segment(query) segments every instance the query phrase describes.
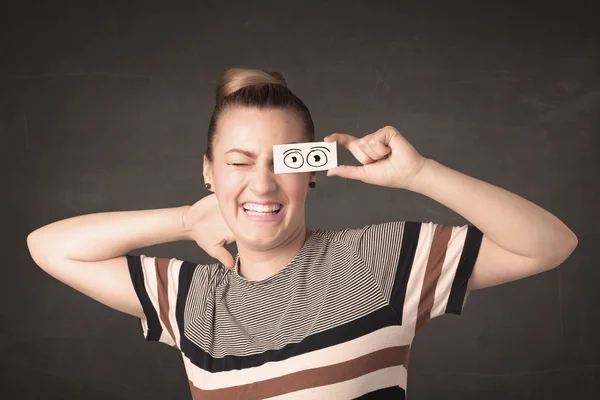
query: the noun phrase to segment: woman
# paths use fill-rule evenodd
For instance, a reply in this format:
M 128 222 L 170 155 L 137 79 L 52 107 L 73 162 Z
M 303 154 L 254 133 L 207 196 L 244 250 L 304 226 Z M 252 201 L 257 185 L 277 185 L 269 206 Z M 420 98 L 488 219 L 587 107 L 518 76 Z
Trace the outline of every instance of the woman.
M 337 132 L 325 138 L 347 148 L 363 165 L 359 167 L 342 166 L 329 170 L 327 175 L 361 180 L 365 183 L 415 191 L 446 205 L 477 225 L 447 226 L 443 224 L 395 221 L 342 230 L 308 229 L 305 225 L 305 198 L 316 186 L 316 172 L 273 174 L 272 146 L 278 144 L 315 141 L 311 116 L 304 103 L 289 90 L 281 74 L 255 70 L 229 69 L 221 79 L 209 128 L 208 147 L 204 159 L 204 184 L 212 193 L 191 206 L 154 210 L 102 213 L 81 216 L 49 224 L 29 234 L 28 243 L 33 260 L 52 276 L 114 309 L 139 317 L 145 339 L 166 343 L 181 351 L 193 398 L 354 398 L 362 396 L 405 398 L 410 344 L 417 333 L 429 319 L 448 313 L 460 315 L 469 291 L 519 279 L 559 266 L 575 248 L 578 239 L 558 218 L 519 196 L 453 170 L 420 155 L 393 127 L 387 126 L 360 139 Z M 134 249 L 177 240 L 192 240 L 220 262 L 209 264 L 129 254 Z M 223 246 L 236 240 L 239 254 L 234 258 Z

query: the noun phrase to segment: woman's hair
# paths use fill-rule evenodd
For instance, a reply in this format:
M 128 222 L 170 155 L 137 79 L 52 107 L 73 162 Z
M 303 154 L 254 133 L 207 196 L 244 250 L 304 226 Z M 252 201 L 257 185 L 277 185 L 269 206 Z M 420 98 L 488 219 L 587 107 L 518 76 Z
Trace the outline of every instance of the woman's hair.
M 314 141 L 314 124 L 308 108 L 301 100 L 288 89 L 286 81 L 280 73 L 254 69 L 231 68 L 227 70 L 221 78 L 216 90 L 216 104 L 209 124 L 206 156 L 209 161 L 213 162 L 213 146 L 218 120 L 226 110 L 235 107 L 250 107 L 262 109 L 280 109 L 289 110 L 296 113 L 304 127 L 307 141 Z

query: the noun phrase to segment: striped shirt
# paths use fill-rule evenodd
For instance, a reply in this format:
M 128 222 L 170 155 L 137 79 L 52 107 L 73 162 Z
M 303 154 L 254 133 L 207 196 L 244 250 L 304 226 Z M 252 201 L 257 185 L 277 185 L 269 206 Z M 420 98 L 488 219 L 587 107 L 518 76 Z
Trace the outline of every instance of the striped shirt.
M 127 255 L 131 278 L 145 315 L 140 321 L 145 340 L 159 341 L 176 348 L 181 352 L 193 399 L 301 399 L 406 398 L 407 370 L 411 343 L 417 332 L 431 319 L 446 313 L 460 315 L 468 295 L 467 286 L 480 248 L 482 232 L 472 225 L 456 226 L 408 221 L 395 221 L 342 230 L 315 229 L 288 265 L 273 276 L 260 281 L 247 280 L 239 274 L 239 253 L 235 259 L 235 267 L 230 270 L 219 263 L 201 264 L 175 259 Z

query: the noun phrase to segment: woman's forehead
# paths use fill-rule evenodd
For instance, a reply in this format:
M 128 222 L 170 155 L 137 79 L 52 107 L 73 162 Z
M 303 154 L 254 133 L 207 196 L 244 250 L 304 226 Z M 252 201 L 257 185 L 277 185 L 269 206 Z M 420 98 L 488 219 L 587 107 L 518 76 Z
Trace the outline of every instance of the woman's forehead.
M 283 110 L 240 109 L 223 116 L 223 120 L 219 124 L 217 139 L 219 150 L 225 153 L 234 148 L 247 150 L 254 153 L 263 152 L 272 152 L 273 144 L 299 143 L 305 141 L 303 126 L 297 117 L 292 112 Z
M 261 153 L 267 154 L 272 158 L 273 149 L 271 144 L 271 146 L 260 148 L 258 151 L 254 150 L 253 151 L 251 146 L 249 147 L 245 146 L 241 148 L 239 147 L 233 147 L 225 150 L 225 154 L 240 154 L 248 157 L 255 158 L 259 157 Z M 276 144 L 285 144 L 302 143 L 299 141 L 290 141 L 292 142 L 280 143 Z

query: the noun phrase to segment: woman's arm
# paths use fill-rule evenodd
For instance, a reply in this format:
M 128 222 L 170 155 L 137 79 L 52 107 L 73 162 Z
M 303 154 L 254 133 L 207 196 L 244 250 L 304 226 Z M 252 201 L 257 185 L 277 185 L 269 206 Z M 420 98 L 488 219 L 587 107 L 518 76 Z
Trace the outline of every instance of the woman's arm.
M 89 214 L 70 218 L 49 224 L 38 229 L 29 234 L 27 241 L 31 254 L 36 262 L 50 259 L 63 258 L 81 261 L 100 261 L 123 255 L 135 249 L 168 242 L 183 240 L 190 240 L 189 232 L 185 227 L 182 219 L 184 211 L 191 206 L 149 210 L 109 212 Z
M 576 235 L 558 218 L 544 209 L 514 193 L 449 168 L 432 159 L 427 159 L 423 167 L 407 189 L 427 196 L 455 211 L 469 221 L 484 233 L 481 246 L 470 284 L 473 290 L 519 279 L 545 271 L 559 265 L 573 252 L 578 242 Z
M 160 243 L 190 239 L 190 232 L 184 227 L 182 214 L 189 206 L 174 208 L 134 211 L 108 212 L 84 215 L 55 222 L 40 228 L 29 234 L 27 241 L 30 253 L 35 263 L 51 276 L 84 294 L 112 308 L 140 318 L 144 317 L 143 309 L 132 284 L 128 263 L 125 254 L 132 250 Z
M 427 196 L 453 210 L 475 225 L 493 241 L 503 248 L 516 254 L 531 258 L 545 258 L 556 253 L 571 252 L 577 243 L 576 235 L 558 218 L 544 209 L 514 193 L 449 168 L 432 159 L 427 159 L 423 168 L 408 189 Z
M 574 233 L 555 216 L 538 206 L 513 193 L 446 167 L 436 161 L 423 157 L 393 126 L 386 126 L 360 139 L 341 133 L 335 133 L 324 138 L 324 142 L 335 141 L 350 150 L 363 166 L 341 166 L 328 170 L 327 176 L 339 176 L 356 179 L 371 184 L 410 190 L 427 196 L 450 208 L 471 222 L 484 234 L 468 288 L 476 289 L 516 280 L 548 270 L 559 265 L 573 252 L 578 242 Z

